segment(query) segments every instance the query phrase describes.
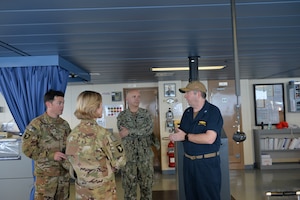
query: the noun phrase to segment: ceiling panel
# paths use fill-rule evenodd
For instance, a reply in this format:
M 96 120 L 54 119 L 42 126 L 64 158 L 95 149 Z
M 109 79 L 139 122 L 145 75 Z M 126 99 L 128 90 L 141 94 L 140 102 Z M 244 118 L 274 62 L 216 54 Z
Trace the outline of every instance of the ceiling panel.
M 231 1 L 218 0 L 156 1 L 104 1 L 94 0 L 86 1 L 78 0 L 26 1 L 17 0 L 2 2 L 0 12 L 0 57 L 59 55 L 70 62 L 93 74 L 97 73 L 101 75 L 92 76 L 91 84 L 153 82 L 161 80 L 189 80 L 189 72 L 175 72 L 170 76 L 160 76 L 150 71 L 150 67 L 165 67 L 188 66 L 189 56 L 199 56 L 199 65 L 215 65 L 226 64 L 227 68 L 217 71 L 199 71 L 199 79 L 203 80 L 226 79 L 235 79 L 231 11 Z M 235 0 L 236 5 L 238 54 L 239 58 L 240 78 L 245 79 L 278 78 L 291 78 L 300 76 L 300 0 L 285 1 L 275 0 Z

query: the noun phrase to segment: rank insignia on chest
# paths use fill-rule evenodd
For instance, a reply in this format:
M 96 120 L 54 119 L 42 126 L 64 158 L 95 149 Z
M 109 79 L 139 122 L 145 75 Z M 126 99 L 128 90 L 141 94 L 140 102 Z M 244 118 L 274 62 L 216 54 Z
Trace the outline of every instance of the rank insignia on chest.
M 198 125 L 201 125 L 206 126 L 206 122 L 204 121 L 200 121 L 199 120 Z

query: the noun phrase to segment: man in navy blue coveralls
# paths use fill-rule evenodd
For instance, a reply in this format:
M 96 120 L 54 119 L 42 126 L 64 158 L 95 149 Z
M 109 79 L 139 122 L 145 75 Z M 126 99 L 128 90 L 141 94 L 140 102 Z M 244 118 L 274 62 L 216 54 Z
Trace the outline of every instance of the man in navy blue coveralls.
M 210 103 L 206 100 L 206 88 L 200 81 L 192 81 L 184 88 L 180 88 L 179 91 L 183 93 L 190 107 L 184 111 L 180 124 L 180 128 L 176 129 L 174 134 L 170 134 L 170 141 L 183 141 L 184 152 L 183 167 L 184 184 L 186 200 L 220 200 L 221 178 L 221 173 L 219 152 L 221 141 L 221 132 L 223 125 L 223 119 L 219 109 L 214 105 Z

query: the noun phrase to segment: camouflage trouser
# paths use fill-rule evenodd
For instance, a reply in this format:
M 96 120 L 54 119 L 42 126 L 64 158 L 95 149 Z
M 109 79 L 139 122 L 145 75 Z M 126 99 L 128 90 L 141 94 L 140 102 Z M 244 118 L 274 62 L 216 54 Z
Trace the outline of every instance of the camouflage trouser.
M 141 200 L 152 200 L 152 196 L 153 176 L 154 176 L 153 161 L 152 159 L 151 159 L 147 161 L 137 162 L 127 162 L 125 167 L 123 168 L 121 172 L 122 178 L 122 184 L 124 191 L 124 200 L 136 200 L 137 198 L 137 183 L 138 185 L 139 183 Z
M 115 200 L 117 199 L 116 190 L 116 186 L 115 179 L 114 179 L 101 183 L 101 186 L 99 183 L 99 187 L 95 188 L 90 188 L 81 186 L 76 183 L 75 184 L 76 195 L 75 196 L 76 200 Z
M 69 198 L 69 189 L 70 187 L 69 176 L 67 173 L 66 177 L 62 176 L 57 177 L 45 176 L 42 177 L 38 176 L 36 177 L 35 186 L 35 195 L 34 199 L 37 200 L 68 200 Z

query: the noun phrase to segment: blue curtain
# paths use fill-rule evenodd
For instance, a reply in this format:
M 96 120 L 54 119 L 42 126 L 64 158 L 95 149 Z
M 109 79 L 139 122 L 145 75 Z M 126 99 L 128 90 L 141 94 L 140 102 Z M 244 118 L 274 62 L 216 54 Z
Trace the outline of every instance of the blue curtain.
M 3 95 L 18 127 L 21 133 L 24 133 L 26 127 L 29 122 L 36 117 L 44 113 L 45 111 L 44 98 L 43 100 L 44 95 L 47 91 L 51 89 L 58 90 L 65 92 L 67 84 L 69 73 L 68 71 L 58 66 L 34 66 L 32 67 L 0 67 L 0 91 Z M 34 187 L 32 188 L 30 199 L 33 200 L 34 198 Z M 34 163 L 31 164 L 34 166 Z
M 21 133 L 23 133 L 28 123 L 34 118 L 42 114 L 45 110 L 45 106 L 43 100 L 44 94 L 50 89 L 59 90 L 65 92 L 67 84 L 69 73 L 68 71 L 58 66 L 52 66 L 46 67 L 0 67 L 0 92 L 2 93 L 15 120 Z

